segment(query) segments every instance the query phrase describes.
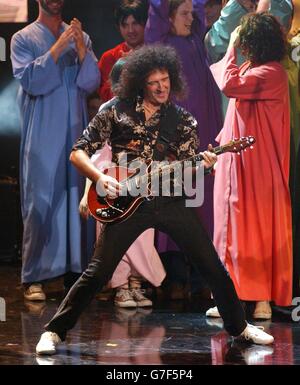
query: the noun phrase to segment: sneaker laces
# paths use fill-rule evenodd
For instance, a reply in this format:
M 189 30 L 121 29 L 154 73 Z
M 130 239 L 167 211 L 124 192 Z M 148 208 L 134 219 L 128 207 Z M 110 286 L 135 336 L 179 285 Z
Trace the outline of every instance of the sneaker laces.
M 144 295 L 146 291 L 143 289 L 138 288 L 134 288 L 130 290 L 132 291 L 131 292 L 134 297 L 137 301 L 145 300 L 147 299 Z
M 133 298 L 130 290 L 122 288 L 117 291 L 115 299 L 117 300 L 126 301 L 133 300 Z
M 55 343 L 60 343 L 61 341 L 60 337 L 54 332 L 49 332 L 51 331 L 47 332 L 43 335 L 43 339 L 46 339 L 51 341 Z
M 261 333 L 260 334 L 260 330 L 263 331 L 264 331 L 264 327 L 262 326 L 256 326 L 249 324 L 246 326 L 253 331 L 253 334 L 257 337 L 259 337 Z M 250 329 L 247 333 L 246 330 L 244 336 L 246 340 L 248 340 L 252 338 L 252 336 L 250 336 L 249 337 L 248 332 L 250 332 Z

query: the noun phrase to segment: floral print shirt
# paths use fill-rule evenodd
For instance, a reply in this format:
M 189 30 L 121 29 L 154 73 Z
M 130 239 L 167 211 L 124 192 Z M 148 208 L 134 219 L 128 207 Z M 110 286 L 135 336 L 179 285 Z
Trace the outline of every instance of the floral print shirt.
M 158 137 L 159 125 L 162 114 L 167 113 L 167 109 L 171 102 L 162 105 L 159 111 L 154 114 L 150 119 L 146 121 L 144 109 L 140 96 L 135 102 L 122 100 L 116 98 L 106 104 L 105 108 L 100 110 L 84 131 L 82 135 L 73 146 L 73 150 L 82 149 L 91 157 L 96 151 L 101 149 L 106 142 L 111 146 L 113 156 L 112 161 L 118 164 L 122 164 L 123 158 L 126 154 L 127 162 L 137 158 L 148 159 L 153 159 L 153 151 Z M 175 106 L 178 114 L 177 138 L 177 142 L 171 142 L 169 145 L 171 159 L 181 160 L 189 158 L 196 154 L 199 144 L 197 134 L 197 123 L 194 117 L 189 113 L 179 106 Z

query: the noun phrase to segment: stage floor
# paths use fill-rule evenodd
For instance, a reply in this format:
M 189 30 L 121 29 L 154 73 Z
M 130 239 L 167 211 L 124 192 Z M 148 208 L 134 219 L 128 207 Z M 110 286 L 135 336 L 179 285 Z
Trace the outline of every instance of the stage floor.
M 265 347 L 232 341 L 224 331 L 220 320 L 206 319 L 205 310 L 210 306 L 210 302 L 196 297 L 189 300 L 172 300 L 154 299 L 154 308 L 122 309 L 114 307 L 111 301 L 102 301 L 95 299 L 84 313 L 75 328 L 69 333 L 67 341 L 59 347 L 58 354 L 52 357 L 36 357 L 35 347 L 44 325 L 54 313 L 62 297 L 61 292 L 57 290 L 57 284 L 50 284 L 46 290 L 48 295 L 47 301 L 42 303 L 24 302 L 19 275 L 19 267 L 0 264 L 0 297 L 4 298 L 6 303 L 6 321 L 0 322 L 0 365 L 75 365 L 79 364 L 114 365 L 158 365 L 162 364 L 183 365 L 300 365 L 300 323 L 291 321 L 290 313 L 276 309 L 272 322 L 255 322 L 256 325 L 261 325 L 275 337 L 274 345 Z

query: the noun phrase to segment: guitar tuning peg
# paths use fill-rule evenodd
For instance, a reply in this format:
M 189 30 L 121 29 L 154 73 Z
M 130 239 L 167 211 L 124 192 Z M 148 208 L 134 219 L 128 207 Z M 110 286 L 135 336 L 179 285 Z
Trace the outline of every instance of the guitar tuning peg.
M 252 150 L 254 148 L 251 144 L 250 149 Z
M 237 155 L 240 155 L 240 152 L 237 152 Z
M 246 150 L 248 149 L 244 149 L 244 152 L 248 151 Z

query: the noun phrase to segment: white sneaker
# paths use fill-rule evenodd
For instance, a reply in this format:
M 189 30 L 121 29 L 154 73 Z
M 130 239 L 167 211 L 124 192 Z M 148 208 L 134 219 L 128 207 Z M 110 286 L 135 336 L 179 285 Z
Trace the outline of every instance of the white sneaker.
M 51 355 L 56 353 L 56 346 L 62 342 L 60 338 L 56 333 L 47 331 L 42 334 L 39 342 L 36 347 L 36 353 L 40 355 Z
M 224 325 L 222 318 L 212 317 L 207 317 L 205 321 L 208 326 L 216 327 L 220 329 L 223 329 Z
M 145 290 L 143 290 L 139 288 L 134 288 L 136 289 L 131 289 L 131 293 L 133 298 L 136 302 L 138 307 L 145 307 L 152 306 L 152 301 L 146 297 L 144 296 Z
M 136 307 L 137 305 L 136 301 L 135 301 L 131 292 L 131 290 L 122 288 L 117 290 L 116 295 L 114 300 L 114 304 L 119 307 L 125 308 L 128 307 Z
M 267 333 L 263 331 L 265 329 L 261 326 L 257 327 L 248 323 L 247 326 L 241 334 L 241 335 L 235 338 L 239 339 L 246 340 L 254 343 L 260 345 L 266 345 L 270 344 L 274 342 L 274 340 L 273 336 L 272 336 Z
M 221 318 L 221 316 L 218 310 L 217 306 L 216 306 L 212 308 L 211 308 L 206 311 L 206 316 L 209 317 Z

